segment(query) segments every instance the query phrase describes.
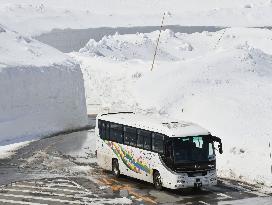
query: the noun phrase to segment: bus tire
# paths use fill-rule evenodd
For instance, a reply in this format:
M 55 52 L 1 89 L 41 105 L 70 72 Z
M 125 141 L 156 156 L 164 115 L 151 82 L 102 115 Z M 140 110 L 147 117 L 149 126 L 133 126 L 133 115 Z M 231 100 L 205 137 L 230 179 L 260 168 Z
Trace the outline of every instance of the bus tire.
M 159 190 L 163 190 L 161 189 L 163 188 L 160 174 L 158 171 L 154 171 L 153 178 L 153 182 L 155 189 Z
M 117 159 L 113 159 L 112 164 L 112 174 L 115 176 L 113 177 L 119 178 L 120 174 L 119 164 Z

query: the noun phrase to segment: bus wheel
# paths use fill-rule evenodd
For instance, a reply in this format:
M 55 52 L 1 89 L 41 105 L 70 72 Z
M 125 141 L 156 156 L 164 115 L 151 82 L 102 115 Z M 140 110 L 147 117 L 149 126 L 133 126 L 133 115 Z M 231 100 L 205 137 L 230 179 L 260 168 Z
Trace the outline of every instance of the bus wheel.
M 112 172 L 113 174 L 117 179 L 120 175 L 120 173 L 118 161 L 119 160 L 115 159 L 112 161 Z
M 160 173 L 157 171 L 155 171 L 153 175 L 153 182 L 155 189 L 160 190 L 162 190 L 162 183 Z

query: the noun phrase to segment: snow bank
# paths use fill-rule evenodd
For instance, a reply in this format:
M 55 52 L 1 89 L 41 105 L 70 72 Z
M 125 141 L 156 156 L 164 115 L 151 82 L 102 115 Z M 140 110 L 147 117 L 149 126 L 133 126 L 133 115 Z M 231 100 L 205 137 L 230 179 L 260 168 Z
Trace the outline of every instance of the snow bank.
M 82 75 L 80 68 L 78 65 L 65 55 L 56 50 L 29 38 L 24 37 L 15 32 L 12 32 L 0 25 L 1 30 L 6 31 L 0 33 L 0 111 L 0 145 L 3 145 L 28 140 L 57 132 L 84 126 L 87 124 L 86 108 Z
M 147 34 L 130 35 L 107 37 L 102 47 L 107 49 L 107 53 L 99 47 L 102 43 L 92 41 L 78 53 L 74 53 L 70 55 L 79 60 L 84 74 L 85 86 L 89 88 L 87 93 L 88 105 L 98 104 L 102 107 L 107 107 L 112 110 L 117 109 L 128 109 L 140 112 L 152 112 L 170 116 L 170 117 L 194 122 L 208 129 L 213 134 L 222 138 L 224 146 L 224 155 L 218 155 L 218 168 L 220 176 L 237 179 L 249 182 L 271 185 L 272 181 L 269 141 L 271 144 L 272 104 L 272 68 L 272 31 L 259 29 L 234 28 L 226 30 L 220 42 L 218 42 L 224 31 L 213 33 L 206 32 L 190 34 L 172 33 L 168 31 L 163 32 L 160 46 L 161 52 L 167 55 L 158 57 L 153 71 L 150 72 L 151 58 L 143 58 L 136 53 L 137 59 L 130 57 L 125 59 L 119 56 L 123 49 L 125 53 L 133 52 L 137 42 L 145 36 L 154 43 L 158 32 Z M 127 47 L 123 47 L 119 50 L 115 51 L 115 45 L 124 42 L 135 44 L 131 50 Z M 99 56 L 91 55 L 101 49 L 105 53 Z M 174 61 L 167 58 L 168 54 L 178 59 Z M 141 46 L 141 49 L 148 48 L 148 46 Z M 95 101 L 91 100 L 90 96 L 94 97 Z M 182 49 L 187 47 L 192 49 Z
M 15 154 L 15 151 L 23 147 L 28 145 L 31 142 L 29 141 L 25 141 L 27 142 L 23 142 L 11 144 L 4 146 L 0 146 L 0 159 L 8 158 Z
M 134 34 L 121 36 L 117 33 L 112 36 L 105 36 L 98 42 L 92 39 L 88 42 L 86 46 L 78 51 L 81 53 L 92 56 L 100 56 L 104 57 L 106 56 L 113 59 L 120 60 L 138 59 L 145 60 L 152 60 L 153 58 L 154 51 L 156 44 L 156 36 L 151 36 L 151 37 L 141 33 L 135 36 Z M 176 60 L 178 59 L 165 51 L 159 49 L 157 55 L 163 60 Z
M 77 0 L 76 3 L 72 0 L 46 0 L 0 0 L 0 23 L 4 24 L 17 31 L 26 35 L 35 35 L 49 31 L 55 28 L 89 28 L 105 26 L 110 27 L 118 27 L 123 26 L 127 27 L 138 26 L 146 26 L 159 25 L 162 17 L 163 12 L 168 11 L 173 15 L 165 19 L 165 23 L 170 25 L 209 26 L 267 26 L 271 25 L 271 11 L 272 9 L 271 2 L 267 0 L 237 0 L 233 1 L 225 0 L 205 0 L 207 1 L 192 0 L 189 2 L 186 0 L 151 0 L 147 1 L 143 0 L 134 1 L 112 0 L 88 0 Z

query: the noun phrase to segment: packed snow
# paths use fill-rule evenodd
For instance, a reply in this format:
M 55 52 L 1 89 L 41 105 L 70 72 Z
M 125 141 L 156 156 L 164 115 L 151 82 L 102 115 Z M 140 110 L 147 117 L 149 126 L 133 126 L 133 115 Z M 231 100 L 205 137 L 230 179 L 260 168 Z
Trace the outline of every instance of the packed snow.
M 0 25 L 1 30 L 0 35 L 0 111 L 0 146 L 32 139 L 62 131 L 82 127 L 87 125 L 87 120 L 85 96 L 82 74 L 79 65 L 75 63 L 72 59 L 58 51 L 33 39 L 25 37 Z
M 159 25 L 162 15 L 166 10 L 170 15 L 165 19 L 165 24 L 189 26 L 199 25 L 230 26 L 267 26 L 271 25 L 271 18 L 272 4 L 270 0 L 237 0 L 233 1 L 225 0 L 208 0 L 204 1 L 194 0 L 189 1 L 185 0 L 148 0 L 127 1 L 121 0 L 77 0 L 76 3 L 72 0 L 34 0 L 13 0 L 12 2 L 8 0 L 0 0 L 0 24 L 8 25 L 9 27 L 26 35 L 35 35 L 49 31 L 55 28 L 80 28 L 101 27 L 105 26 L 110 27 L 125 26 L 123 27 Z
M 223 155 L 218 155 L 218 170 L 220 176 L 255 183 L 272 185 L 271 164 L 269 142 L 271 143 L 272 103 L 271 83 L 272 73 L 271 67 L 272 63 L 272 31 L 265 29 L 243 28 L 230 28 L 213 33 L 207 32 L 189 34 L 177 33 L 167 30 L 162 32 L 157 59 L 153 71 L 150 71 L 153 53 L 158 35 L 158 31 L 144 34 L 105 36 L 99 43 L 91 39 L 87 45 L 79 51 L 69 54 L 78 61 L 81 65 L 85 81 L 88 109 L 93 111 L 92 106 L 99 105 L 98 113 L 104 109 L 113 111 L 126 110 L 164 115 L 181 120 L 194 122 L 208 129 L 212 134 L 222 138 L 224 151 Z
M 31 141 L 26 141 L 24 142 L 23 142 L 11 144 L 4 146 L 0 146 L 0 159 L 8 158 L 15 154 L 16 150 L 17 150 L 23 147 L 28 145 Z

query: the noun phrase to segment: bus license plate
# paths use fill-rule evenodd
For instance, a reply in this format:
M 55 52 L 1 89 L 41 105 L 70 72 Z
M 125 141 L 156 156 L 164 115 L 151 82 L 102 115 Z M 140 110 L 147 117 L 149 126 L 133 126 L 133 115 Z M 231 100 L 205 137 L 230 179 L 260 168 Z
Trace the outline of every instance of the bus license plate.
M 195 184 L 194 182 L 194 187 L 197 188 L 203 187 L 202 186 L 202 182 L 196 182 Z

